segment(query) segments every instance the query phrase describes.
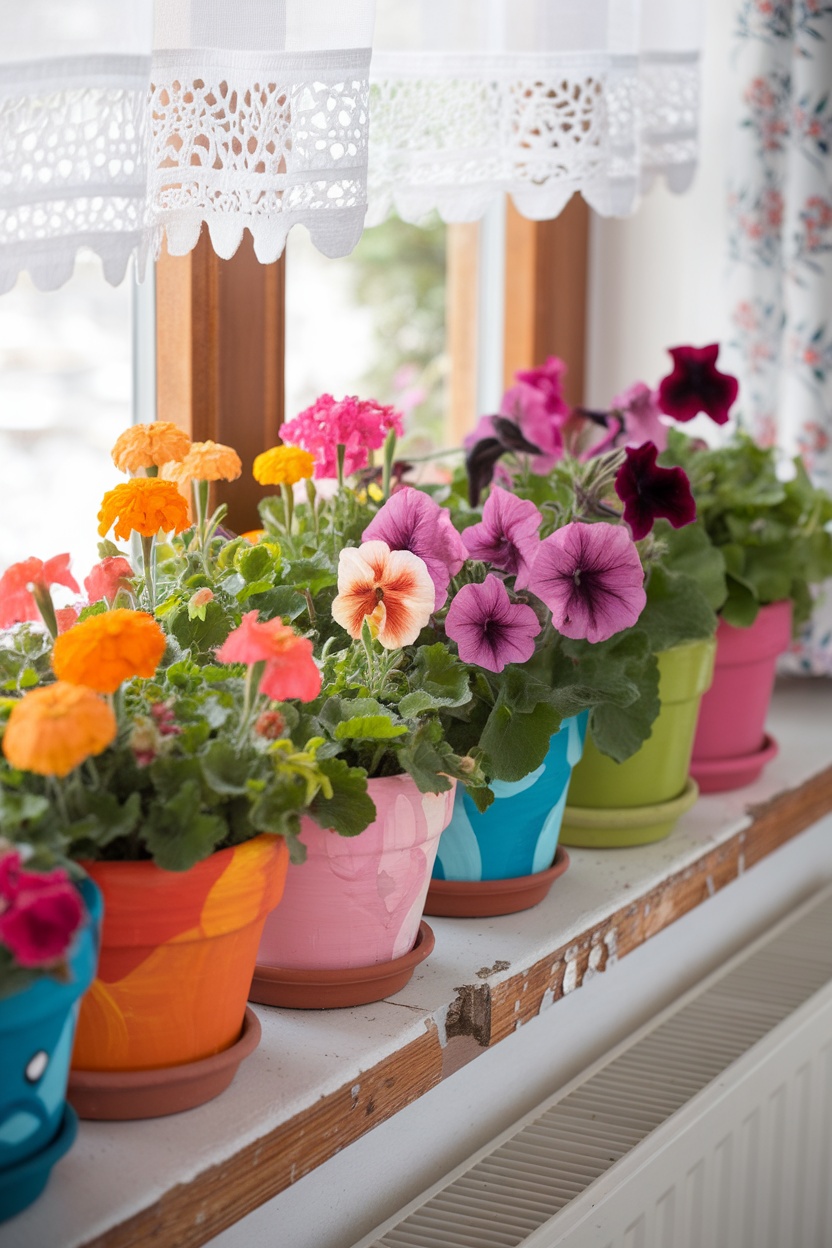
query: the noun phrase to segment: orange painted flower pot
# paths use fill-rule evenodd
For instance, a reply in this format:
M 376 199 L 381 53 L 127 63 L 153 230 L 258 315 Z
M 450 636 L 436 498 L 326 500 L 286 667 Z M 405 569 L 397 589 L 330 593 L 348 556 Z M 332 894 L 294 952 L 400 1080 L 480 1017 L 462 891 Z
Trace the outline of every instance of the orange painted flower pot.
M 151 862 L 88 862 L 83 865 L 103 892 L 105 913 L 98 974 L 82 1005 L 73 1056 L 73 1069 L 80 1071 L 143 1071 L 194 1062 L 231 1047 L 239 1038 L 264 921 L 282 896 L 288 864 L 288 850 L 282 837 L 261 835 L 238 846 L 217 852 L 184 873 L 164 871 Z

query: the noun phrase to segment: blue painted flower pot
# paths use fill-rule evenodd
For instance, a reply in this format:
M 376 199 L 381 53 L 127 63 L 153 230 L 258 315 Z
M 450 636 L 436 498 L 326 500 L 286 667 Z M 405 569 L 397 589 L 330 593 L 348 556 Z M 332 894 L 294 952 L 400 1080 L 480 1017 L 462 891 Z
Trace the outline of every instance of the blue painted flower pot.
M 484 813 L 480 813 L 462 786 L 458 787 L 451 822 L 441 836 L 433 877 L 440 880 L 481 881 L 519 878 L 546 871 L 553 865 L 572 769 L 582 756 L 588 713 L 564 720 L 559 731 L 552 736 L 548 753 L 540 767 L 518 782 L 492 782 L 495 800 Z
M 87 879 L 78 885 L 90 916 L 76 937 L 68 959 L 70 978 L 65 984 L 46 976 L 39 979 L 28 988 L 0 1001 L 0 1222 L 18 1213 L 39 1196 L 47 1181 L 52 1166 L 71 1144 L 78 1125 L 73 1111 L 67 1108 L 65 1100 L 75 1029 L 81 997 L 92 982 L 96 970 L 103 905 L 100 891 Z

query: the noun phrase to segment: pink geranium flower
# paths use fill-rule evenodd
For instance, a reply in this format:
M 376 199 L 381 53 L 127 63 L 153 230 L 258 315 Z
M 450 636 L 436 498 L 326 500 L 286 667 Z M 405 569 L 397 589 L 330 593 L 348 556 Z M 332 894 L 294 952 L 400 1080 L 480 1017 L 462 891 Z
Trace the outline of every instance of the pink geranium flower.
M 232 631 L 215 654 L 221 663 L 241 663 L 251 667 L 260 662 L 266 663 L 259 687 L 260 691 L 273 700 L 297 699 L 303 702 L 313 701 L 321 690 L 321 674 L 314 660 L 312 641 L 301 637 L 279 619 L 261 623 L 255 610 L 244 615 L 238 628 Z
M 92 568 L 84 583 L 90 604 L 105 600 L 111 605 L 121 590 L 132 591 L 132 580 L 136 575 L 128 560 L 122 556 L 107 556 Z
M 635 383 L 613 398 L 610 406 L 613 411 L 620 412 L 624 423 L 625 445 L 638 446 L 648 441 L 652 442 L 660 453 L 667 448 L 668 426 L 662 420 L 662 409 L 659 403 L 659 393 L 640 381 Z
M 512 603 L 503 582 L 493 574 L 489 574 L 483 583 L 463 586 L 453 599 L 445 621 L 446 634 L 457 642 L 461 661 L 482 667 L 493 672 L 501 672 L 509 662 L 527 662 L 534 652 L 536 637 L 542 629 L 534 609 L 526 605 Z
M 50 587 L 54 584 L 63 585 L 77 593 L 79 586 L 69 570 L 70 555 L 65 552 L 46 561 L 33 557 L 11 565 L 0 578 L 0 627 L 6 628 L 16 623 L 41 619 L 35 595 L 48 596 Z
M 646 603 L 643 571 L 637 550 L 626 528 L 608 523 L 588 524 L 574 521 L 558 530 L 542 542 L 532 570 L 531 589 L 550 609 L 554 626 L 566 637 L 584 639 L 592 643 L 601 642 L 635 623 Z
M 628 447 L 625 452 L 626 458 L 615 477 L 615 491 L 624 504 L 624 520 L 630 527 L 634 540 L 640 540 L 651 531 L 656 518 L 663 517 L 676 529 L 695 521 L 696 507 L 687 475 L 681 467 L 662 468 L 657 465 L 657 447 L 650 441 L 639 447 Z
M 424 560 L 409 551 L 392 551 L 384 541 L 369 541 L 356 548 L 345 548 L 339 553 L 338 594 L 332 604 L 332 617 L 355 639 L 359 638 L 366 618 L 374 635 L 386 649 L 396 649 L 414 642 L 434 611 L 435 586 Z
M 21 967 L 34 968 L 51 965 L 65 957 L 74 936 L 83 921 L 84 911 L 80 897 L 65 871 L 59 869 L 43 873 L 22 871 L 20 855 L 13 851 L 0 858 L 0 942 L 6 946 Z
M 676 420 L 684 422 L 691 420 L 700 412 L 705 412 L 715 423 L 722 425 L 728 421 L 730 408 L 737 398 L 739 387 L 736 377 L 717 371 L 716 364 L 720 344 L 714 343 L 702 348 L 682 347 L 669 349 L 674 364 L 673 371 L 659 383 L 659 404 L 663 412 Z
M 517 422 L 524 437 L 540 449 L 541 458 L 532 462 L 534 472 L 546 473 L 563 454 L 563 430 L 570 417 L 570 409 L 563 396 L 562 381 L 567 366 L 557 356 L 549 356 L 543 366 L 533 369 L 516 371 L 515 376 L 516 384 L 505 392 L 501 404 L 501 412 Z
M 451 578 L 459 572 L 467 557 L 466 547 L 454 527 L 448 510 L 441 507 L 428 495 L 410 486 L 405 486 L 395 492 L 380 510 L 361 535 L 364 542 L 376 540 L 385 542 L 392 551 L 408 550 L 425 563 L 435 588 L 434 610 L 438 610 L 445 604 Z
M 304 449 L 314 455 L 316 461 L 314 474 L 316 478 L 333 478 L 337 476 L 337 446 L 345 446 L 345 473 L 349 475 L 368 467 L 370 449 L 379 449 L 392 428 L 400 438 L 403 433 L 403 417 L 394 407 L 381 405 L 374 400 L 363 401 L 353 396 L 336 401 L 330 394 L 323 394 L 316 402 L 281 427 L 281 435 L 284 442 Z
M 531 501 L 520 499 L 497 486 L 493 486 L 484 506 L 482 522 L 463 530 L 462 539 L 470 557 L 491 564 L 498 569 L 516 577 L 516 586 L 519 590 L 527 585 L 530 571 L 540 543 L 539 530 L 542 519 L 541 513 Z

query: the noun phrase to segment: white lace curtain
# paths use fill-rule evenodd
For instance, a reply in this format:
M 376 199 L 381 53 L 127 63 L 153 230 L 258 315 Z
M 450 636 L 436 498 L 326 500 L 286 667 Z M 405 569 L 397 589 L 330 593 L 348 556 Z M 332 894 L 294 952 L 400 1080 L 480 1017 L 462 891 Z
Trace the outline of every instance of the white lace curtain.
M 157 254 L 164 237 L 174 255 L 192 249 L 204 224 L 219 256 L 233 255 L 247 227 L 261 262 L 279 256 L 291 225 L 306 224 L 318 249 L 331 256 L 348 254 L 367 223 L 383 220 L 393 208 L 412 221 L 437 208 L 446 220 L 475 220 L 502 191 L 511 193 L 520 211 L 536 219 L 555 216 L 576 190 L 603 214 L 626 215 L 658 172 L 678 191 L 689 185 L 696 156 L 700 0 L 154 0 L 124 0 L 0 0 L 0 293 L 26 268 L 40 287 L 56 287 L 70 276 L 78 246 L 91 246 L 102 258 L 108 281 L 120 281 L 130 255 Z

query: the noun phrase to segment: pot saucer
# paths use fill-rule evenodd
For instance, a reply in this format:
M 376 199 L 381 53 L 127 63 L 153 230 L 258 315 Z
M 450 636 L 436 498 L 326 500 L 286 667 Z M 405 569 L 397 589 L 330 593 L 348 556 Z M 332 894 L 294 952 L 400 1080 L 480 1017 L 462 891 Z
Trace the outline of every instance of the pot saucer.
M 249 997 L 250 1001 L 266 1005 L 297 1009 L 319 1009 L 342 1008 L 372 1003 L 383 999 L 401 990 L 409 981 L 417 965 L 427 958 L 433 950 L 435 942 L 434 933 L 424 920 L 420 925 L 415 945 L 407 954 L 387 962 L 360 968 L 322 969 L 285 968 L 260 964 L 256 966 Z
M 533 907 L 544 899 L 553 883 L 569 867 L 569 857 L 563 846 L 558 846 L 553 865 L 546 870 L 529 875 L 505 879 L 464 881 L 432 879 L 424 912 L 432 916 L 455 917 L 488 917 L 511 914 Z
M 690 770 L 703 794 L 722 792 L 738 789 L 753 783 L 759 776 L 766 765 L 774 759 L 779 752 L 779 746 L 774 737 L 766 733 L 761 747 L 750 754 L 709 759 L 693 759 Z
M 43 1148 L 36 1153 L 0 1170 L 0 1223 L 23 1211 L 39 1197 L 47 1184 L 53 1166 L 71 1147 L 77 1135 L 78 1116 L 71 1106 L 66 1105 L 57 1135 Z
M 610 808 L 566 806 L 560 838 L 568 845 L 589 848 L 619 848 L 652 843 L 663 839 L 670 834 L 680 816 L 694 805 L 699 795 L 699 787 L 691 777 L 679 796 L 664 802 L 637 807 L 614 807 Z
M 216 1097 L 230 1085 L 242 1060 L 251 1054 L 258 1045 L 261 1034 L 260 1023 L 253 1011 L 247 1006 L 240 1037 L 234 1044 L 218 1053 L 196 1061 L 169 1067 L 137 1071 L 109 1071 L 71 1070 L 67 1096 L 81 1119 L 127 1120 L 165 1116 L 196 1107 Z

